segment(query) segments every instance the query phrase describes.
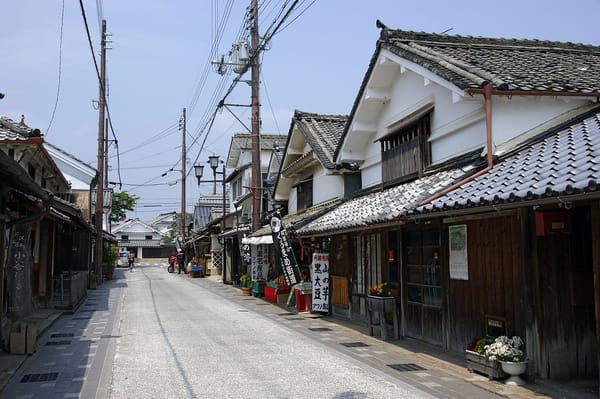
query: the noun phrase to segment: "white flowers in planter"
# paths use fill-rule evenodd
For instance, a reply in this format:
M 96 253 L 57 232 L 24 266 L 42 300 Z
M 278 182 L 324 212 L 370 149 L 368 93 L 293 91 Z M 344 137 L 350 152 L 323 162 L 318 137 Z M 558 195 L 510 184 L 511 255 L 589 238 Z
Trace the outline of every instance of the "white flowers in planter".
M 485 356 L 491 360 L 496 360 L 502 362 L 522 362 L 526 360 L 524 353 L 520 348 L 523 344 L 523 340 L 517 336 L 510 338 L 506 336 L 500 336 L 491 344 L 485 346 Z

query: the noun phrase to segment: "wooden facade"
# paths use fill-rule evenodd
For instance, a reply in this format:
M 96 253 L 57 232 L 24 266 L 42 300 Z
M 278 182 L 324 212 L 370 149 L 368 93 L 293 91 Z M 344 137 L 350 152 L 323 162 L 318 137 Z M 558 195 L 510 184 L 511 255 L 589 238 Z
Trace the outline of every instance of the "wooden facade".
M 506 320 L 505 330 L 507 334 L 524 336 L 525 331 L 523 305 L 521 298 L 521 289 L 524 283 L 521 258 L 520 229 L 520 221 L 516 214 L 496 217 L 492 214 L 490 218 L 461 221 L 457 223 L 466 224 L 468 252 L 468 280 L 451 280 L 446 268 L 445 277 L 448 289 L 446 308 L 447 314 L 446 346 L 453 351 L 462 351 L 473 338 L 485 335 L 488 329 L 485 323 L 488 315 Z M 449 224 L 443 229 L 447 232 Z
M 594 291 L 594 279 L 598 280 L 598 272 L 594 273 L 594 265 L 598 265 L 600 250 L 597 243 L 600 214 L 598 203 L 583 203 L 567 210 L 546 208 L 542 212 L 562 212 L 569 222 L 569 228 L 558 232 L 541 232 L 538 212 L 531 207 L 431 220 L 425 223 L 408 223 L 376 232 L 338 235 L 332 236 L 330 272 L 335 276 L 332 291 L 335 308 L 349 309 L 348 318 L 363 319 L 364 301 L 370 285 L 380 282 L 401 282 L 396 291 L 402 335 L 462 353 L 472 338 L 498 334 L 518 335 L 524 339 L 531 372 L 544 378 L 557 379 L 597 377 L 598 369 L 595 307 L 598 287 Z M 466 279 L 451 279 L 449 253 L 449 227 L 464 224 L 467 233 L 468 275 Z M 501 325 L 494 330 L 488 324 L 489 320 L 495 320 Z
M 541 376 L 548 378 L 568 378 L 597 376 L 598 371 L 596 331 L 595 330 L 593 268 L 593 247 L 599 244 L 592 239 L 591 207 L 586 205 L 573 208 L 567 211 L 559 210 L 554 211 L 567 216 L 570 226 L 569 231 L 536 236 L 538 267 L 538 288 L 539 306 L 535 315 L 539 329 L 539 369 Z M 595 225 L 596 230 L 600 227 Z

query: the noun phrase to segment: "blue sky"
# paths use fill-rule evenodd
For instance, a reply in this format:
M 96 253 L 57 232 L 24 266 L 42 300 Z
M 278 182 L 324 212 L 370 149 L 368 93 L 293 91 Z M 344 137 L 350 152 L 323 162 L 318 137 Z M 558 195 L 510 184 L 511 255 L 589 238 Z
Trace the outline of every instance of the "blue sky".
M 238 35 L 249 1 L 142 0 L 83 0 L 95 53 L 99 61 L 99 4 L 111 35 L 107 60 L 109 109 L 120 152 L 120 177 L 122 189 L 141 197 L 138 208 L 127 216 L 147 220 L 159 213 L 180 210 L 180 173 L 173 172 L 160 176 L 170 168 L 180 169 L 181 139 L 178 124 L 183 107 L 188 108 L 188 169 L 195 159 L 204 162 L 212 153 L 226 157 L 232 135 L 246 130 L 225 111 L 218 113 L 210 132 L 205 126 L 214 104 L 220 77 L 210 65 L 211 46 L 218 26 L 222 27 L 217 53 L 227 53 Z M 488 3 L 479 1 L 319 0 L 298 2 L 303 13 L 295 12 L 288 26 L 273 37 L 262 58 L 261 112 L 263 133 L 287 134 L 294 109 L 325 114 L 348 114 L 365 73 L 379 34 L 374 22 L 380 18 L 389 28 L 475 36 L 551 40 L 600 45 L 599 0 L 549 1 L 535 0 L 507 1 Z M 0 37 L 0 91 L 6 95 L 0 102 L 0 115 L 19 120 L 23 114 L 29 126 L 39 128 L 46 134 L 46 140 L 94 166 L 97 162 L 98 113 L 95 108 L 98 95 L 98 85 L 79 2 L 58 0 L 3 1 L 0 10 L 3 19 Z M 190 213 L 200 193 L 211 194 L 212 183 L 197 187 L 194 176 L 187 179 L 186 209 Z M 275 11 L 284 1 L 258 1 L 264 12 L 259 18 L 261 35 L 273 21 Z M 227 99 L 229 103 L 250 104 L 250 87 L 239 83 Z M 115 147 L 111 144 L 109 181 L 119 181 Z M 238 117 L 250 127 L 250 109 L 238 108 Z M 220 83 L 229 87 L 233 77 Z M 201 153 L 199 143 L 205 140 Z M 223 22 L 228 9 L 229 19 Z

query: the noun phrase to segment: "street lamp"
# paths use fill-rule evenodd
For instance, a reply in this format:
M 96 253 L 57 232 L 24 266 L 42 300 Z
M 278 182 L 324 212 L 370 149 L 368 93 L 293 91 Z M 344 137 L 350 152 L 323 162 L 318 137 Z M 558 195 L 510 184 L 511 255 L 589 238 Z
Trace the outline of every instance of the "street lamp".
M 222 207 L 221 230 L 221 235 L 225 230 L 226 202 L 226 178 L 225 163 L 221 160 L 220 160 L 218 155 L 211 155 L 207 162 L 213 171 L 213 195 L 216 195 L 217 174 L 222 175 L 222 179 L 218 181 L 222 183 Z M 204 165 L 198 164 L 194 164 L 194 171 L 198 184 L 211 182 L 212 181 L 201 180 L 203 175 Z M 226 279 L 225 266 L 225 246 L 223 241 L 222 247 L 223 251 L 222 253 L 223 275 L 224 280 Z M 222 166 L 222 171 L 217 173 L 217 169 L 220 162 Z

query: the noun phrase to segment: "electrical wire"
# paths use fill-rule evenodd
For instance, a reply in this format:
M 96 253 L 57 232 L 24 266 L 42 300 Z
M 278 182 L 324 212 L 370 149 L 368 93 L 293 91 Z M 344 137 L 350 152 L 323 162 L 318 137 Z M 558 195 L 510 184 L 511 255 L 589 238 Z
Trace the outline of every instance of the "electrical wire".
M 261 68 L 261 75 L 262 77 L 261 82 L 265 90 L 266 97 L 268 102 L 271 113 L 272 116 L 277 129 L 277 133 L 281 135 L 281 130 L 277 121 L 271 101 L 266 83 L 266 81 Z
M 58 73 L 58 77 L 56 97 L 51 116 L 48 126 L 46 130 L 45 135 L 47 137 L 53 122 L 57 108 L 60 92 L 61 87 L 62 65 L 62 51 L 63 39 L 64 17 L 64 0 L 62 0 L 61 15 L 61 19 L 59 41 L 59 54 Z
M 242 74 L 235 77 L 228 89 L 224 92 L 226 83 L 232 74 L 229 67 L 226 73 L 220 78 L 213 92 L 197 127 L 189 137 L 193 139 L 187 147 L 191 150 L 203 138 L 193 164 L 197 162 L 202 152 L 205 148 L 206 142 L 213 128 L 216 116 L 229 96 L 240 81 Z M 231 13 L 232 2 L 228 1 L 223 12 L 223 18 L 220 24 L 215 20 L 215 29 L 212 40 L 212 44 L 207 61 L 188 107 L 189 116 L 194 112 L 201 94 L 204 90 L 209 70 L 217 48 L 222 38 L 223 32 Z M 258 49 L 257 54 L 261 53 L 274 36 L 289 26 L 317 1 L 314 0 L 299 13 L 294 19 L 283 27 L 283 23 L 295 12 L 297 4 L 303 5 L 305 1 L 296 0 L 288 8 L 289 0 L 285 0 L 279 8 L 277 15 L 274 19 L 263 37 Z M 238 39 L 248 38 L 250 22 L 249 9 L 247 9 L 246 15 L 238 33 Z M 272 0 L 267 0 L 259 8 L 260 15 L 269 16 L 275 12 L 275 6 L 268 11 L 268 7 L 272 4 Z M 144 187 L 160 177 L 155 177 L 139 185 Z M 169 169 L 171 170 L 181 163 L 180 159 Z M 219 12 L 215 5 L 214 11 L 215 19 Z M 267 97 L 273 114 L 273 109 L 267 92 Z M 274 115 L 273 116 L 279 132 L 280 130 Z M 191 174 L 192 168 L 187 173 L 186 178 Z M 249 63 L 256 54 L 252 54 Z
M 279 33 L 286 29 L 288 27 L 293 23 L 310 8 L 317 0 L 313 0 L 312 2 L 293 19 L 279 30 Z M 303 4 L 306 1 L 302 1 Z
M 80 7 L 85 28 L 91 53 L 97 76 L 100 86 L 103 87 L 102 80 L 99 67 L 95 56 L 88 23 L 87 18 L 83 4 L 83 0 L 79 0 Z M 118 172 L 119 184 L 122 186 L 120 170 L 120 159 L 118 147 L 118 141 L 112 124 L 112 120 L 109 109 L 106 94 L 104 89 L 101 94 L 102 94 L 109 124 L 110 130 L 113 136 L 117 153 L 117 168 Z M 103 41 L 105 38 L 102 38 Z
M 190 146 L 191 150 L 192 145 L 196 143 L 201 134 L 205 132 L 203 131 L 208 127 L 194 163 L 198 160 L 203 149 L 207 138 L 211 131 L 216 113 L 222 106 L 237 84 L 241 79 L 241 75 L 238 75 L 234 80 L 226 93 L 218 104 L 209 121 L 208 119 L 203 127 L 196 132 L 194 141 Z M 284 14 L 285 7 L 289 2 L 286 0 L 283 5 L 278 15 L 279 21 L 274 20 L 271 25 L 272 30 L 263 40 L 256 54 L 252 54 L 250 57 L 249 64 L 251 64 L 254 57 L 261 53 L 266 45 L 278 31 L 279 28 L 292 12 L 299 1 L 300 0 L 295 0 L 295 1 Z

